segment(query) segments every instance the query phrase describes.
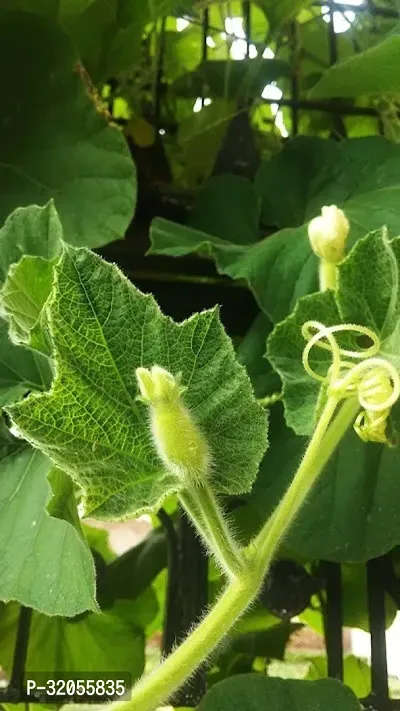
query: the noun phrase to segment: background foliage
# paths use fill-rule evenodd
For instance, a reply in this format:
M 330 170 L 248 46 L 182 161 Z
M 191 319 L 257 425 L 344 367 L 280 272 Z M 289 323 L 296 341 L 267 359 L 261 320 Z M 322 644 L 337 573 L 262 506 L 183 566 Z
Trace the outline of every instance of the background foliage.
M 180 333 L 179 369 L 193 374 L 193 407 L 201 396 L 199 371 L 207 369 L 208 408 L 199 413 L 212 438 L 216 419 L 233 434 L 221 447 L 220 459 L 228 478 L 219 482 L 242 540 L 247 541 L 278 502 L 304 450 L 314 409 L 315 391 L 294 366 L 298 362 L 297 323 L 316 311 L 361 320 L 351 283 L 359 294 L 366 283 L 373 302 L 381 306 L 388 284 L 378 280 L 388 265 L 379 263 L 383 224 L 391 239 L 399 235 L 399 21 L 396 0 L 381 0 L 382 14 L 335 12 L 330 28 L 327 23 L 329 9 L 309 0 L 258 0 L 250 3 L 170 0 L 3 0 L 0 12 L 0 70 L 4 98 L 0 112 L 0 312 L 0 401 L 24 429 L 23 415 L 34 403 L 41 424 L 32 444 L 47 443 L 43 454 L 21 439 L 5 415 L 0 430 L 1 491 L 0 510 L 0 667 L 10 676 L 20 607 L 33 609 L 26 668 L 65 671 L 129 670 L 135 680 L 151 662 L 151 641 L 159 651 L 169 597 L 166 572 L 169 538 L 155 515 L 149 537 L 119 558 L 109 548 L 106 535 L 82 522 L 81 491 L 65 472 L 93 483 L 91 505 L 97 515 L 118 518 L 170 496 L 163 506 L 176 530 L 180 524 L 175 498 L 176 482 L 161 480 L 142 410 L 136 405 L 135 426 L 147 479 L 128 501 L 114 475 L 127 469 L 120 450 L 124 425 L 119 402 L 111 422 L 105 407 L 115 383 L 93 395 L 93 372 L 98 386 L 106 381 L 104 351 L 113 347 L 122 372 L 121 389 L 132 398 L 135 365 L 168 361 Z M 199 711 L 224 711 L 239 698 L 241 711 L 259 711 L 267 698 L 273 709 L 359 708 L 355 695 L 337 682 L 326 680 L 325 656 L 296 659 L 296 673 L 309 681 L 271 679 L 273 660 L 290 660 L 289 641 L 302 624 L 322 633 L 326 619 L 326 597 L 319 571 L 319 560 L 336 561 L 342 565 L 344 625 L 368 629 L 364 562 L 394 549 L 395 564 L 400 537 L 397 475 L 399 450 L 364 444 L 349 432 L 295 524 L 262 596 L 213 660 L 207 673 L 210 690 L 198 706 Z M 205 312 L 180 326 L 161 314 L 153 300 L 130 285 L 118 271 L 87 252 L 74 252 L 73 248 L 97 248 L 123 237 L 135 213 L 138 175 L 139 196 L 189 196 L 191 208 L 179 222 L 152 213 L 151 254 L 177 258 L 193 253 L 214 260 L 219 273 L 252 290 L 259 313 L 247 334 L 238 341 L 235 354 L 250 376 L 257 397 L 264 398 L 284 389 L 285 418 L 280 402 L 270 406 L 270 448 L 257 468 L 265 444 L 259 407 L 249 398 L 246 414 L 238 401 L 249 396 L 247 381 L 234 359 L 232 346 L 214 312 Z M 342 206 L 351 223 L 350 246 L 359 245 L 342 271 L 339 305 L 318 294 L 317 263 L 307 241 L 307 223 L 325 204 Z M 345 684 L 361 698 L 370 692 L 369 667 L 349 656 L 344 664 Z M 50 313 L 59 330 L 49 329 L 48 301 L 62 241 L 69 243 Z M 210 564 L 208 590 L 211 602 L 221 589 L 221 577 Z M 71 435 L 82 441 L 90 426 L 85 472 Z M 112 441 L 116 453 L 111 479 L 102 448 Z M 79 390 L 73 376 L 78 351 L 85 366 Z M 386 596 L 386 625 L 393 621 L 397 605 Z M 146 356 L 135 354 L 135 343 L 146 330 Z M 357 258 L 368 267 L 368 281 L 357 278 Z M 296 404 L 286 381 L 288 363 L 295 381 Z M 346 31 L 336 33 L 334 57 L 329 32 L 347 21 Z M 98 306 L 109 284 L 109 317 Z M 54 436 L 54 417 L 71 428 Z M 84 420 L 80 421 L 76 401 L 87 404 Z M 107 322 L 109 341 L 100 343 L 103 323 Z M 57 372 L 59 389 L 45 395 Z M 107 486 L 97 484 L 99 472 L 110 477 Z M 170 351 L 161 335 L 169 331 Z

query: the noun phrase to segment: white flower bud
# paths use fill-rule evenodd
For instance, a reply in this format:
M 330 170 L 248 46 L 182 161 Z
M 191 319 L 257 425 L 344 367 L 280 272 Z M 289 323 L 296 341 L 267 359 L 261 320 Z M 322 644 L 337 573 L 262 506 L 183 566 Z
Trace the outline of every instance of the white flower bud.
M 310 221 L 308 228 L 308 234 L 311 246 L 315 254 L 322 259 L 330 263 L 335 264 L 341 261 L 345 255 L 345 248 L 350 227 L 344 212 L 335 205 L 321 207 L 321 215 Z

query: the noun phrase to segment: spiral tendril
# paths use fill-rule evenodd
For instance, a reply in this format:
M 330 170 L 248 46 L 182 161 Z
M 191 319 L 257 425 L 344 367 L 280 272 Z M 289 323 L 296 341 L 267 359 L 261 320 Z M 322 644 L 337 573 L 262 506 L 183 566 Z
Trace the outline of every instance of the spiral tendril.
M 400 377 L 395 367 L 384 358 L 377 357 L 381 344 L 379 337 L 369 328 L 354 324 L 342 324 L 328 327 L 317 321 L 309 321 L 302 325 L 302 335 L 308 341 L 303 352 L 302 362 L 307 373 L 316 380 L 329 383 L 328 394 L 334 396 L 339 400 L 356 396 L 362 409 L 355 421 L 354 428 L 359 437 L 365 442 L 372 441 L 390 444 L 386 434 L 387 421 L 391 408 L 400 397 Z M 335 335 L 340 332 L 351 332 L 355 334 L 367 336 L 372 342 L 369 347 L 358 350 L 351 350 L 340 347 Z M 330 351 L 332 355 L 332 361 L 325 375 L 316 372 L 310 364 L 310 354 L 314 347 Z

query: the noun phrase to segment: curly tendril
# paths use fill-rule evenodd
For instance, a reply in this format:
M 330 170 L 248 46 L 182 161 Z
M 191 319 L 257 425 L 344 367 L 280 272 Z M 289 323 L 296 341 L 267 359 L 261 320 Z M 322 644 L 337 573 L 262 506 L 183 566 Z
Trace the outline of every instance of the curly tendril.
M 302 335 L 308 341 L 303 352 L 302 362 L 307 373 L 316 380 L 323 382 L 329 381 L 328 394 L 336 397 L 338 400 L 356 396 L 362 409 L 354 424 L 355 431 L 364 442 L 372 441 L 390 444 L 386 434 L 387 419 L 393 406 L 400 396 L 400 376 L 392 364 L 382 357 L 375 357 L 379 352 L 381 344 L 379 337 L 369 328 L 354 324 L 343 324 L 328 327 L 317 321 L 309 321 L 302 325 Z M 368 348 L 357 350 L 351 350 L 340 347 L 335 335 L 340 332 L 347 332 L 367 336 L 372 342 Z M 310 353 L 315 346 L 332 352 L 332 362 L 324 376 L 317 372 L 310 366 Z

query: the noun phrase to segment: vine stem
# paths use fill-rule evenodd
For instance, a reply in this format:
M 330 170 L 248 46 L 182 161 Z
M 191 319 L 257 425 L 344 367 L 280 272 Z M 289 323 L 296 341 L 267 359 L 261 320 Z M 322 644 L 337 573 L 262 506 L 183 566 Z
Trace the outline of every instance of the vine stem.
M 338 402 L 337 397 L 330 397 L 327 402 L 301 463 L 286 493 L 275 511 L 246 550 L 246 568 L 237 578 L 231 581 L 214 606 L 199 624 L 170 656 L 152 673 L 141 680 L 134 688 L 130 701 L 112 703 L 112 711 L 153 711 L 163 702 L 203 663 L 257 596 L 274 555 L 317 478 L 359 410 L 359 404 L 355 397 L 346 400 L 331 424 Z
M 200 534 L 208 545 L 210 551 L 215 557 L 218 564 L 231 580 L 240 576 L 245 568 L 246 562 L 241 551 L 233 537 L 223 513 L 207 482 L 198 485 L 189 487 L 179 495 L 181 503 L 193 521 Z

